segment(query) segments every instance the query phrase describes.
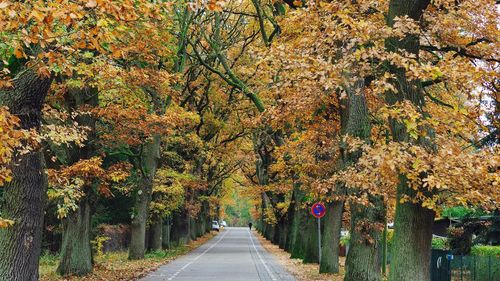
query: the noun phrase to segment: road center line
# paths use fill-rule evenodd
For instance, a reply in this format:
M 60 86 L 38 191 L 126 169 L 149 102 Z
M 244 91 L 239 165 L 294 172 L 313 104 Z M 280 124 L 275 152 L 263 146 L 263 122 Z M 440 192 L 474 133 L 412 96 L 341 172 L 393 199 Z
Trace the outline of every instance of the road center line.
M 192 264 L 206 253 L 218 244 L 230 231 L 229 228 L 219 239 L 219 240 L 212 245 L 199 255 L 191 261 L 185 265 L 176 272 L 169 278 L 167 279 L 170 281 L 172 280 L 185 269 Z
M 262 257 L 259 253 L 253 240 L 253 238 L 251 233 L 249 230 L 250 239 L 257 255 L 259 259 L 265 268 L 268 274 L 273 281 L 277 280 L 276 278 L 271 271 Z

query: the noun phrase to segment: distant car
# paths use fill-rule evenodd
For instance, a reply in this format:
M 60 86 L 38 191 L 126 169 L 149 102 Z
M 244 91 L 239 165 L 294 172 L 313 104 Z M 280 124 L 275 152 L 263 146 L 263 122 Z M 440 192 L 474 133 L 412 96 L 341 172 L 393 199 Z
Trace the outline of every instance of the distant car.
M 215 231 L 219 232 L 220 228 L 218 221 L 212 221 L 212 230 L 217 230 Z
M 227 224 L 225 220 L 221 220 L 223 221 L 221 223 L 222 227 L 227 227 Z

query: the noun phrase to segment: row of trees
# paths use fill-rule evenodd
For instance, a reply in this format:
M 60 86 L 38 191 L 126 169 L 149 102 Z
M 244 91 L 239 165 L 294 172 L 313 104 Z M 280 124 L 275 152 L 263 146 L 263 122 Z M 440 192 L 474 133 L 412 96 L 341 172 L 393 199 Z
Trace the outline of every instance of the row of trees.
M 314 222 L 308 217 L 307 206 L 317 199 L 327 203 L 328 209 L 323 228 L 321 272 L 338 272 L 338 248 L 342 218 L 350 219 L 351 245 L 346 264 L 346 280 L 381 280 L 379 253 L 381 231 L 388 220 L 396 221 L 389 280 L 428 280 L 432 221 L 442 208 L 457 205 L 498 208 L 498 50 L 497 7 L 493 1 L 320 1 L 214 1 L 196 2 L 128 1 L 57 1 L 5 1 L 0 4 L 2 78 L 0 86 L 1 140 L 0 280 L 37 280 L 43 221 L 47 198 L 61 220 L 63 236 L 59 274 L 85 274 L 92 270 L 91 229 L 90 220 L 99 199 L 120 195 L 130 199 L 131 259 L 144 258 L 147 227 L 150 233 L 149 248 L 155 250 L 198 237 L 210 229 L 210 220 L 219 218 L 221 203 L 236 185 L 249 186 L 264 235 L 306 262 L 317 262 L 318 253 Z
M 60 221 L 62 240 L 58 273 L 62 275 L 85 275 L 92 271 L 92 215 L 115 197 L 124 198 L 125 209 L 130 211 L 131 238 L 129 252 L 129 259 L 143 259 L 147 248 L 154 251 L 193 240 L 210 230 L 212 220 L 220 216 L 220 202 L 231 187 L 227 181 L 249 157 L 252 148 L 243 141 L 249 130 L 243 123 L 252 110 L 235 89 L 227 85 L 198 62 L 189 42 L 201 42 L 203 34 L 197 31 L 207 20 L 201 11 L 181 1 L 175 3 L 140 1 L 5 1 L 0 4 L 2 74 L 0 98 L 2 142 L 1 151 L 0 280 L 38 280 L 38 260 L 41 252 L 44 215 L 51 219 L 55 215 Z M 216 65 L 216 61 L 207 59 L 206 65 Z
M 314 223 L 305 207 L 317 199 L 326 202 L 328 210 L 324 221 L 320 272 L 339 272 L 338 249 L 342 216 L 346 218 L 351 235 L 349 252 L 346 262 L 345 280 L 381 280 L 381 235 L 387 221 L 395 221 L 389 280 L 429 280 L 432 231 L 433 220 L 445 206 L 480 206 L 488 211 L 498 208 L 498 69 L 498 37 L 496 4 L 492 1 L 475 2 L 463 1 L 343 1 L 296 3 L 307 7 L 290 13 L 279 19 L 280 35 L 269 49 L 258 52 L 261 77 L 254 87 L 259 90 L 269 106 L 261 118 L 272 128 L 268 132 L 279 136 L 279 141 L 269 140 L 266 144 L 268 155 L 261 157 L 269 176 L 256 196 L 261 197 L 260 228 L 266 237 L 305 262 L 316 262 L 319 256 Z

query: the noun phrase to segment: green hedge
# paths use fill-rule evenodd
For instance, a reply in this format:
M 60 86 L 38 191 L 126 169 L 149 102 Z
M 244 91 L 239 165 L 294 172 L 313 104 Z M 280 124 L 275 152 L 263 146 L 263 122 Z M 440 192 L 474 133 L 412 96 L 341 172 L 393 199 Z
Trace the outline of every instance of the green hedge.
M 435 249 L 444 250 L 448 249 L 448 242 L 446 238 L 434 237 L 432 239 L 432 249 Z
M 484 256 L 495 256 L 500 257 L 500 246 L 494 246 L 480 245 L 476 245 L 471 248 L 471 255 Z

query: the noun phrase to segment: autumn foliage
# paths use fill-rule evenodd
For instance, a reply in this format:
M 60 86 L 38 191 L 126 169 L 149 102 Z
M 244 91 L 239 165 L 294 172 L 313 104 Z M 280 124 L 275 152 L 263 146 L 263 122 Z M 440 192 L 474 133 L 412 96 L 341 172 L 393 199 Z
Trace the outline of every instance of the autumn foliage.
M 25 176 L 12 173 L 16 156 L 42 154 L 46 165 L 36 173 L 48 175 L 48 221 L 65 226 L 62 231 L 69 234 L 77 216 L 108 216 L 131 225 L 133 238 L 131 259 L 144 258 L 146 228 L 151 238 L 161 250 L 162 230 L 177 243 L 198 237 L 210 229 L 208 222 L 223 218 L 227 206 L 234 205 L 234 192 L 252 204 L 253 220 L 266 237 L 292 253 L 297 240 L 298 257 L 315 259 L 317 249 L 309 247 L 313 240 L 304 211 L 312 202 L 323 201 L 339 215 L 325 223 L 336 236 L 325 236 L 334 244 L 342 226 L 362 235 L 352 248 L 375 252 L 385 221 L 396 219 L 403 205 L 430 214 L 431 222 L 443 209 L 458 206 L 496 212 L 500 201 L 498 76 L 499 56 L 498 2 L 492 1 L 416 1 L 422 6 L 405 12 L 402 0 L 320 1 L 214 1 L 79 0 L 19 1 L 0 0 L 0 187 L 9 186 Z M 19 101 L 10 97 L 26 73 L 33 73 L 50 86 L 42 97 L 44 106 L 33 106 L 30 97 Z M 21 130 L 21 121 L 28 116 L 40 117 L 30 130 Z M 0 228 L 12 227 L 16 222 L 0 216 Z M 89 268 L 82 270 L 82 275 L 92 270 L 90 249 L 85 246 Z M 80 229 L 89 239 L 90 217 Z M 65 246 L 70 266 L 73 246 Z M 29 84 L 26 93 L 35 93 L 38 87 Z M 363 264 L 351 262 L 348 272 Z M 112 203 L 123 209 L 108 211 Z M 15 100 L 16 106 L 9 108 L 3 105 Z M 60 274 L 74 274 L 61 267 Z M 305 232 L 303 241 L 297 238 L 300 232 Z M 380 271 L 371 280 L 380 280 Z M 38 190 L 46 192 L 41 183 Z

